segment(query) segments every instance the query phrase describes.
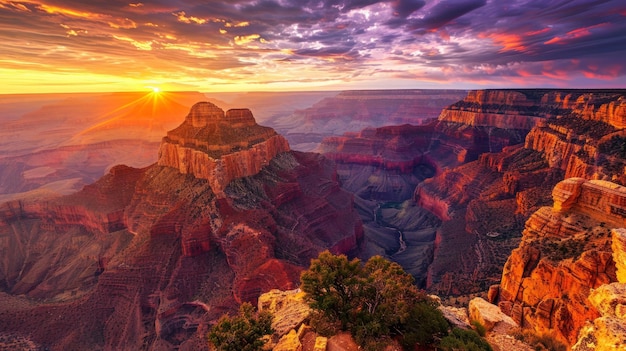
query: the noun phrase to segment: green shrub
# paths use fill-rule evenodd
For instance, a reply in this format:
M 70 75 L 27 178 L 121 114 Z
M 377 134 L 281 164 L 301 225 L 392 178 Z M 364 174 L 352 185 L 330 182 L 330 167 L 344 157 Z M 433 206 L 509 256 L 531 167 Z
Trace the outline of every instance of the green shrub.
M 474 329 L 481 337 L 485 337 L 486 333 L 486 329 L 484 325 L 483 325 L 478 321 L 475 320 L 471 322 L 471 324 L 474 328 Z
M 416 288 L 413 277 L 404 271 L 398 264 L 377 256 L 372 257 L 363 266 L 358 259 L 348 260 L 345 255 L 336 256 L 325 250 L 312 262 L 310 268 L 301 274 L 301 289 L 307 294 L 307 298 L 312 309 L 319 312 L 314 315 L 312 324 L 323 329 L 317 332 L 324 333 L 331 331 L 333 326 L 351 332 L 357 343 L 368 349 L 379 348 L 382 343 L 391 338 L 397 338 L 405 347 L 410 348 L 417 344 L 430 345 L 447 333 L 448 325 L 435 303 L 427 295 Z
M 464 350 L 471 351 L 492 351 L 491 346 L 473 330 L 466 330 L 458 328 L 454 328 L 450 334 L 442 339 L 440 345 L 441 350 L 448 351 Z
M 219 351 L 258 351 L 262 350 L 266 340 L 262 339 L 263 335 L 268 335 L 274 332 L 271 326 L 272 319 L 272 315 L 265 311 L 261 312 L 257 316 L 254 312 L 254 307 L 248 303 L 243 303 L 240 307 L 238 315 L 234 317 L 226 315 L 222 316 L 218 322 L 211 330 L 208 335 L 209 342 Z

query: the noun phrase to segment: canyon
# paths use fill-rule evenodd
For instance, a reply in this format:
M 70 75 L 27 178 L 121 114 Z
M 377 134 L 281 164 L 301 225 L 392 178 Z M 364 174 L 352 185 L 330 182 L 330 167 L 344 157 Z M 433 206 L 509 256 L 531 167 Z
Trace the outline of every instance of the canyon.
M 489 296 L 520 325 L 537 333 L 550 335 L 570 346 L 577 342 L 580 330 L 597 330 L 601 336 L 588 336 L 598 345 L 619 343 L 615 320 L 608 325 L 598 318 L 606 308 L 586 300 L 591 290 L 617 281 L 615 271 L 619 251 L 611 250 L 611 231 L 625 226 L 623 196 L 625 155 L 622 150 L 625 141 L 623 124 L 626 102 L 624 91 L 604 91 L 500 90 L 470 92 L 465 99 L 444 109 L 437 120 L 420 126 L 384 127 L 325 139 L 320 150 L 336 162 L 343 186 L 355 194 L 365 228 L 365 255 L 382 254 L 399 263 L 416 277 L 427 290 L 444 296 L 465 294 L 489 290 Z M 402 236 L 415 231 L 429 234 L 419 247 L 408 245 Z M 435 220 L 415 225 L 406 219 L 421 221 L 423 210 Z M 416 178 L 415 170 L 418 165 L 429 170 Z M 411 255 L 418 260 L 403 261 L 400 255 Z M 406 187 L 416 189 L 410 198 L 406 196 Z M 614 320 L 617 312 L 603 312 Z M 396 241 L 397 233 L 401 233 L 400 242 Z M 595 319 L 594 327 L 587 326 Z
M 0 159 L 13 168 L 0 174 L 3 186 L 38 192 L 0 198 L 0 334 L 10 334 L 55 349 L 93 345 L 109 348 L 202 349 L 207 326 L 224 312 L 232 312 L 241 301 L 255 302 L 259 295 L 274 288 L 296 289 L 300 271 L 323 249 L 365 259 L 378 254 L 400 263 L 425 290 L 443 297 L 485 293 L 521 326 L 550 334 L 569 345 L 576 344 L 579 330 L 587 331 L 589 344 L 607 330 L 604 318 L 619 318 L 622 310 L 610 312 L 585 300 L 592 289 L 619 282 L 621 258 L 616 260 L 616 234 L 624 224 L 626 92 L 622 90 L 521 90 L 441 91 L 355 91 L 324 95 L 303 95 L 301 102 L 313 105 L 289 114 L 283 110 L 263 119 L 270 127 L 259 126 L 250 109 L 237 107 L 224 112 L 216 98 L 190 106 L 183 122 L 178 121 L 153 142 L 152 162 L 135 166 L 106 164 L 106 174 L 98 179 L 97 170 L 88 175 L 96 182 L 83 186 L 84 180 L 50 186 L 72 194 L 52 197 L 40 189 L 50 176 L 83 177 L 71 171 L 51 170 L 55 163 L 52 152 L 69 152 L 70 144 L 51 149 L 40 147 Z M 95 128 L 94 140 L 113 151 L 119 145 L 96 138 L 101 129 Z M 317 150 L 321 154 L 293 151 L 292 143 L 302 150 Z M 278 111 L 281 107 L 265 105 L 268 111 Z M 136 157 L 134 151 L 119 157 Z M 82 321 L 77 329 L 71 322 Z
M 352 196 L 339 188 L 332 162 L 317 155 L 291 151 L 286 142 L 278 143 L 282 148 L 273 153 L 259 155 L 259 147 L 278 137 L 271 128 L 258 126 L 250 111 L 232 110 L 225 112 L 208 102 L 195 104 L 180 127 L 169 132 L 162 142 L 162 150 L 170 147 L 177 136 L 182 155 L 188 146 L 219 163 L 235 153 L 242 164 L 224 162 L 221 169 L 227 177 L 218 177 L 211 181 L 181 170 L 181 163 L 171 164 L 170 154 L 161 151 L 158 163 L 142 168 L 116 166 L 95 183 L 74 194 L 41 202 L 18 200 L 6 202 L 1 207 L 0 236 L 2 249 L 0 331 L 30 338 L 36 344 L 55 350 L 99 347 L 107 349 L 192 349 L 206 345 L 204 334 L 209 323 L 245 300 L 255 302 L 260 293 L 274 288 L 291 289 L 298 283 L 300 271 L 322 250 L 329 249 L 337 253 L 351 253 L 362 239 L 362 225 L 353 207 Z M 216 153 L 196 146 L 207 142 L 206 128 L 216 127 L 210 140 L 219 140 L 223 148 Z M 184 160 L 191 170 L 202 169 L 202 157 Z M 255 142 L 242 144 L 247 135 L 255 135 Z M 224 123 L 238 118 L 241 123 Z
M 471 91 L 463 99 L 444 108 L 437 119 L 418 125 L 405 125 L 370 128 L 324 139 L 318 150 L 337 163 L 338 175 L 344 188 L 355 194 L 357 207 L 364 223 L 366 240 L 362 257 L 380 254 L 398 262 L 431 292 L 447 296 L 483 291 L 499 280 L 502 267 L 513 249 L 518 245 L 525 222 L 535 210 L 551 202 L 549 195 L 553 186 L 567 177 L 581 176 L 593 179 L 609 179 L 619 183 L 623 175 L 624 157 L 618 152 L 625 101 L 623 91 L 536 90 L 497 90 Z

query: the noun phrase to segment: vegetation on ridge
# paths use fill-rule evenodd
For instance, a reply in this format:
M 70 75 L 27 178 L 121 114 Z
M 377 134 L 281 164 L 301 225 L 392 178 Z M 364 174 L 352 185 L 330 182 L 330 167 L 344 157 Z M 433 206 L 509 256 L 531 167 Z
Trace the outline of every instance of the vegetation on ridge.
M 398 342 L 407 350 L 413 350 L 418 345 L 423 349 L 442 350 L 446 351 L 461 350 L 492 351 L 490 346 L 475 330 L 452 329 L 438 307 L 439 303 L 415 286 L 413 277 L 407 273 L 396 263 L 377 256 L 372 257 L 363 265 L 359 259 L 350 260 L 344 255 L 333 255 L 327 250 L 311 261 L 310 268 L 301 274 L 301 288 L 306 294 L 309 305 L 313 310 L 309 321 L 316 332 L 325 336 L 332 336 L 341 331 L 349 331 L 358 344 L 366 350 L 382 350 L 394 341 Z M 208 339 L 217 351 L 262 351 L 269 337 L 274 331 L 271 326 L 273 316 L 267 311 L 255 313 L 252 304 L 243 303 L 237 316 L 224 315 L 208 334 Z
M 367 350 L 380 350 L 393 339 L 398 340 L 406 350 L 413 349 L 416 344 L 423 346 L 437 346 L 443 338 L 449 339 L 449 345 L 468 345 L 466 339 L 478 338 L 476 350 L 491 350 L 488 344 L 473 331 L 457 332 L 449 335 L 449 325 L 437 307 L 438 303 L 415 286 L 413 277 L 404 271 L 397 263 L 389 261 L 379 256 L 371 257 L 363 266 L 358 259 L 349 260 L 345 255 L 336 256 L 325 250 L 312 262 L 310 268 L 301 275 L 301 288 L 307 295 L 311 308 L 315 311 L 311 321 L 313 326 L 319 333 L 331 335 L 340 330 L 349 331 L 358 343 Z M 476 335 L 468 338 L 467 333 Z
M 238 315 L 233 317 L 226 315 L 222 316 L 218 322 L 211 330 L 208 335 L 209 342 L 219 351 L 257 351 L 262 350 L 267 340 L 262 337 L 270 334 L 274 332 L 271 326 L 273 316 L 270 313 L 265 311 L 255 314 L 253 305 L 244 302 L 240 307 Z

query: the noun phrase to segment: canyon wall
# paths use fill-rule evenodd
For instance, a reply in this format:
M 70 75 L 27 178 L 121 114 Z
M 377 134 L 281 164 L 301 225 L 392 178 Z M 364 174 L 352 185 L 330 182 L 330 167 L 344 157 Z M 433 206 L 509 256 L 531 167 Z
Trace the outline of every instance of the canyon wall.
M 588 298 L 592 290 L 617 281 L 615 254 L 611 247 L 612 238 L 611 228 L 626 228 L 626 214 L 623 210 L 626 199 L 626 188 L 610 182 L 570 178 L 557 184 L 552 193 L 554 201 L 553 207 L 542 207 L 528 219 L 519 247 L 513 251 L 503 269 L 498 298 L 500 308 L 512 317 L 520 325 L 540 333 L 551 334 L 568 345 L 574 344 L 583 325 L 600 316 L 597 308 L 589 305 Z
M 592 321 L 588 321 L 581 329 L 578 340 L 572 348 L 573 351 L 602 351 L 617 350 L 622 351 L 626 350 L 626 256 L 626 228 L 612 229 L 612 241 L 613 259 L 616 265 L 617 273 L 617 282 L 603 285 L 590 292 L 588 299 L 591 306 L 597 310 L 600 316 Z

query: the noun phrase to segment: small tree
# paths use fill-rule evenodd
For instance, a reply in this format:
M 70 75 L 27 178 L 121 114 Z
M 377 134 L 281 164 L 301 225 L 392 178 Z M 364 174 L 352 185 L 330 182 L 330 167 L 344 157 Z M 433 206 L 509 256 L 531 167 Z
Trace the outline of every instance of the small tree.
M 317 310 L 312 318 L 317 318 L 320 325 L 327 326 L 336 321 L 342 330 L 349 330 L 359 344 L 369 349 L 380 349 L 380 343 L 392 337 L 398 337 L 408 349 L 418 343 L 424 345 L 430 344 L 447 333 L 448 325 L 441 313 L 437 309 L 437 304 L 415 287 L 413 277 L 404 271 L 400 265 L 378 256 L 371 257 L 363 266 L 357 258 L 349 262 L 345 255 L 335 256 L 326 250 L 318 258 L 313 260 L 310 268 L 301 275 L 302 289 L 307 295 L 312 309 Z
M 440 348 L 446 351 L 466 350 L 469 351 L 492 351 L 491 347 L 487 341 L 479 336 L 478 333 L 473 330 L 466 330 L 458 328 L 454 328 L 451 334 L 442 339 L 440 344 Z
M 340 323 L 341 329 L 345 330 L 353 319 L 357 306 L 358 289 L 360 289 L 361 273 L 360 260 L 356 259 L 349 261 L 345 255 L 335 256 L 328 251 L 324 251 L 319 255 L 317 259 L 313 259 L 309 269 L 301 274 L 301 289 L 306 292 L 311 308 L 323 311 L 326 316 L 331 323 L 336 321 Z
M 271 326 L 272 320 L 272 316 L 269 312 L 265 311 L 255 314 L 253 306 L 249 303 L 243 303 L 240 307 L 238 315 L 233 317 L 226 315 L 222 316 L 218 322 L 211 330 L 208 335 L 209 342 L 219 351 L 261 351 L 266 341 L 261 338 L 274 332 Z

